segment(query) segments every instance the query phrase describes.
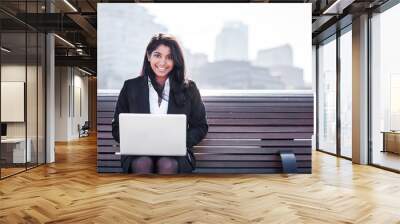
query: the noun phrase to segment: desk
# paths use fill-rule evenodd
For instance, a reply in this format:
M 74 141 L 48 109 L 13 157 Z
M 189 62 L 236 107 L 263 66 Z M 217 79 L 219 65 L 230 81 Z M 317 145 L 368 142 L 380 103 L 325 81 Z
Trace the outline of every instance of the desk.
M 391 131 L 387 132 L 382 132 L 383 134 L 383 152 L 390 152 L 398 154 L 400 154 L 400 132 L 398 131 L 394 132 Z
M 25 138 L 8 138 L 4 139 L 1 139 L 1 147 L 2 153 L 1 151 L 2 159 L 6 159 L 6 163 L 20 163 L 31 162 L 31 145 L 32 143 L 30 138 L 27 139 L 27 146 L 26 155 L 25 152 Z M 25 161 L 25 158 L 27 158 L 27 161 Z

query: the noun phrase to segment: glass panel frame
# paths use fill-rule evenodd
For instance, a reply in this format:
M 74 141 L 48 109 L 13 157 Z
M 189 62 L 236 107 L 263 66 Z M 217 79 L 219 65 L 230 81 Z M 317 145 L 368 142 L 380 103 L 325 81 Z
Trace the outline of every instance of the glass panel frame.
M 336 86 L 337 71 L 336 66 L 336 35 L 335 34 L 319 45 L 317 51 L 318 57 L 317 61 L 318 67 L 317 73 L 318 77 L 317 89 L 318 99 L 318 140 L 318 150 L 327 152 L 332 154 L 336 154 L 337 147 L 336 144 L 337 140 L 336 135 L 337 130 L 336 127 L 336 103 L 337 99 Z
M 352 26 L 350 25 L 343 30 L 342 31 L 339 40 L 340 44 L 339 48 L 340 68 L 339 95 L 339 100 L 340 104 L 339 109 L 340 115 L 340 124 L 339 128 L 340 140 L 339 155 L 344 158 L 351 159 L 352 157 Z
M 0 146 L 0 162 L 0 180 L 35 167 L 46 162 L 46 145 L 45 138 L 46 132 L 45 128 L 46 124 L 46 66 L 46 35 L 33 27 L 16 21 L 13 25 L 7 27 L 11 29 L 0 29 L 0 45 L 10 51 L 1 50 L 0 63 L 0 82 L 16 82 L 18 81 L 23 82 L 23 122 L 19 121 L 9 121 L 7 127 L 7 134 L 6 139 L 2 139 L 2 143 Z M 22 1 L 18 2 L 18 8 L 20 13 L 44 13 L 45 0 L 39 0 L 37 1 Z M 16 160 L 18 163 L 19 170 L 7 168 L 7 171 L 4 167 L 8 165 L 16 167 Z M 3 18 L 9 18 L 13 22 L 13 17 L 2 13 Z M 10 151 L 9 155 L 4 155 L 4 150 Z M 5 156 L 7 156 L 8 163 L 3 162 Z M 0 104 L 0 111 L 4 109 Z M 5 47 L 8 43 L 9 48 Z M 1 3 L 0 6 L 6 6 Z M 11 141 L 11 144 L 5 141 Z M 29 6 L 25 5 L 29 2 Z
M 327 85 L 324 81 L 324 77 L 320 77 L 324 69 L 321 65 L 324 56 L 321 57 L 321 50 L 317 50 L 317 61 L 316 65 L 317 77 L 316 81 L 317 93 L 317 127 L 316 131 L 318 136 L 316 139 L 317 150 L 323 152 L 334 155 L 341 158 L 352 160 L 352 150 L 351 146 L 352 138 L 350 137 L 352 133 L 351 121 L 352 107 L 351 101 L 352 95 L 351 89 L 352 71 L 352 55 L 351 53 L 352 39 L 351 35 L 352 31 L 352 24 L 347 25 L 335 34 L 324 40 L 318 45 L 318 49 L 326 45 L 331 44 L 330 48 L 330 52 L 334 52 L 334 54 L 327 54 L 330 60 L 329 66 L 331 70 L 330 81 L 331 83 L 329 87 L 322 85 Z M 327 99 L 323 94 L 328 89 L 332 91 L 329 100 L 329 107 L 326 107 Z M 326 117 L 329 117 L 330 124 L 329 135 L 323 123 Z M 329 144 L 322 143 L 321 148 L 321 140 L 327 139 L 321 139 L 321 135 L 329 140 Z M 331 110 L 330 114 L 324 114 L 323 106 Z M 348 110 L 345 115 L 341 112 L 344 109 Z M 348 37 L 343 44 L 343 36 Z M 346 90 L 347 96 L 343 95 Z M 324 124 L 329 124 L 326 120 Z M 329 147 L 328 151 L 325 146 Z M 342 84 L 346 81 L 346 85 Z M 321 130 L 326 132 L 321 133 Z
M 397 4 L 383 10 L 376 14 L 373 14 L 369 21 L 371 25 L 369 34 L 371 39 L 370 48 L 370 52 L 371 64 L 369 90 L 370 94 L 369 105 L 370 103 L 369 118 L 370 123 L 369 128 L 369 139 L 371 143 L 369 150 L 369 164 L 400 173 L 400 150 L 397 151 L 400 145 L 400 120 L 396 119 L 400 112 L 397 104 L 398 100 L 394 101 L 391 99 L 397 98 L 400 93 L 400 84 L 395 83 L 398 78 L 400 81 L 400 66 L 396 59 L 396 55 L 400 48 L 398 41 L 400 34 L 396 33 L 397 28 L 395 24 L 400 18 L 400 4 Z
M 26 89 L 27 91 L 26 78 L 27 69 L 26 62 L 27 58 L 26 37 L 26 33 L 20 32 L 10 32 L 4 33 L 1 34 L 1 47 L 8 46 L 9 52 L 2 51 L 1 64 L 1 76 L 0 80 L 2 84 L 0 88 L 2 92 L 2 104 L 0 108 L 3 115 L 7 115 L 7 117 L 2 117 L 1 121 L 7 125 L 7 133 L 1 141 L 2 162 L 1 171 L 2 178 L 16 174 L 26 170 L 26 162 L 29 155 L 26 133 L 27 135 L 26 102 Z M 14 97 L 10 100 L 5 100 L 9 97 L 5 94 L 12 94 Z M 18 111 L 11 111 L 11 107 L 18 110 Z M 16 113 L 21 110 L 22 109 L 24 113 Z

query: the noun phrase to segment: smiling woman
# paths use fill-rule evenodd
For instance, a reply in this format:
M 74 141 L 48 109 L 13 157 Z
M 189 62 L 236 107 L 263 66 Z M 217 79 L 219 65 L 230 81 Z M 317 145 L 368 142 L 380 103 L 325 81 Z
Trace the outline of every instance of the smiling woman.
M 169 34 L 158 33 L 152 37 L 146 48 L 141 75 L 137 78 L 126 80 L 120 92 L 116 106 L 112 126 L 112 133 L 115 140 L 119 142 L 120 131 L 119 124 L 119 114 L 124 113 L 178 114 L 185 114 L 187 118 L 187 125 L 186 140 L 187 152 L 186 156 L 139 156 L 125 155 L 121 156 L 122 167 L 125 172 L 144 173 L 151 173 L 156 172 L 160 174 L 189 173 L 195 168 L 195 160 L 191 148 L 202 140 L 206 135 L 208 128 L 204 105 L 201 99 L 199 91 L 194 82 L 187 79 L 185 75 L 185 64 L 182 50 L 175 38 Z

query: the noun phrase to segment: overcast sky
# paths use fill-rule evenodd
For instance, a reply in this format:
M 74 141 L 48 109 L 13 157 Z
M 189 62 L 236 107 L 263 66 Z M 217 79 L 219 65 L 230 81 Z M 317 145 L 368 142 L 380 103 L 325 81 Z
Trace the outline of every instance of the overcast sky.
M 147 9 L 150 13 L 156 17 L 155 21 L 167 27 L 170 33 L 176 36 L 185 47 L 196 53 L 207 53 L 212 61 L 214 54 L 215 38 L 222 28 L 224 23 L 230 21 L 239 21 L 248 25 L 249 31 L 249 60 L 255 59 L 257 50 L 275 47 L 286 44 L 290 44 L 293 48 L 294 52 L 294 65 L 304 69 L 304 77 L 306 82 L 311 83 L 311 4 L 294 4 L 286 3 L 282 4 L 250 3 L 213 3 L 215 4 L 193 3 L 188 4 L 180 3 L 158 4 L 156 3 L 141 3 L 140 5 Z

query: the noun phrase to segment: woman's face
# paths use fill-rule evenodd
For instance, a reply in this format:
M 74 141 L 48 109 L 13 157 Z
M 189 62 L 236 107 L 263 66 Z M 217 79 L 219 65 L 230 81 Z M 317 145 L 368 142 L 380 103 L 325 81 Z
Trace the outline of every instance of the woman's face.
M 172 58 L 171 52 L 169 47 L 164 45 L 160 45 L 150 54 L 152 55 L 148 55 L 148 59 L 150 63 L 152 69 L 158 78 L 166 78 L 168 75 L 172 70 L 174 66 L 174 62 Z

